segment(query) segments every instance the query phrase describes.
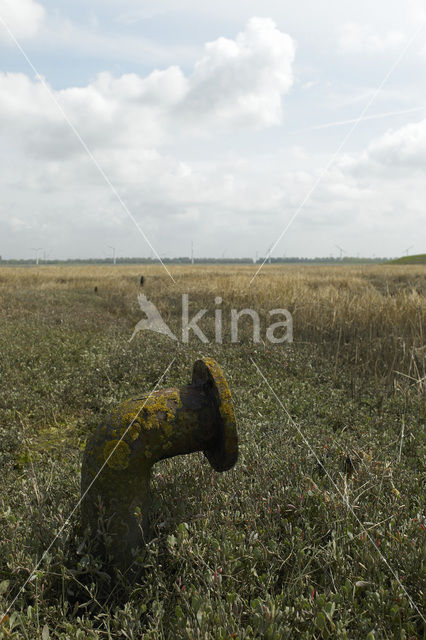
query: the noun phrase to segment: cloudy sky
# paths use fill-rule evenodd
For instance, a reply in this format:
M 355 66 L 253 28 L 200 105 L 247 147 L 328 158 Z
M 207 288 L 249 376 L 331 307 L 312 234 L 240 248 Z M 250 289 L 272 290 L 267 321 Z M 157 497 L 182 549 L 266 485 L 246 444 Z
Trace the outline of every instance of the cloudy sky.
M 349 255 L 390 256 L 426 251 L 426 9 L 423 0 L 358 0 L 355 4 L 338 0 L 219 0 L 206 4 L 193 0 L 75 0 L 70 2 L 47 0 L 0 0 L 0 254 L 5 258 L 34 256 L 33 248 L 42 248 L 50 258 L 110 257 L 113 245 L 120 256 L 154 256 L 148 240 L 161 257 L 189 255 L 192 239 L 196 256 L 262 256 L 275 243 L 273 256 L 338 256 L 337 244 Z

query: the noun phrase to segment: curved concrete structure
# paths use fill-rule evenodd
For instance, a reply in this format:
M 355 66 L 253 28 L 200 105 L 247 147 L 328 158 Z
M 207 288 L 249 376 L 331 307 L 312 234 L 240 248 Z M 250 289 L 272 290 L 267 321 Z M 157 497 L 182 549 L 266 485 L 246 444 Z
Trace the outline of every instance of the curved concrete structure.
M 203 451 L 213 468 L 221 473 L 235 466 L 238 455 L 238 440 L 231 393 L 219 365 L 213 359 L 206 358 L 195 361 L 191 384 L 129 399 L 117 407 L 97 429 L 87 444 L 83 458 L 81 483 L 82 497 L 82 523 L 84 528 L 90 526 L 92 534 L 97 535 L 100 500 L 104 517 L 108 522 L 108 533 L 113 536 L 112 551 L 117 565 L 124 569 L 130 567 L 132 560 L 131 548 L 142 547 L 149 536 L 150 482 L 152 466 L 160 460 L 182 454 Z

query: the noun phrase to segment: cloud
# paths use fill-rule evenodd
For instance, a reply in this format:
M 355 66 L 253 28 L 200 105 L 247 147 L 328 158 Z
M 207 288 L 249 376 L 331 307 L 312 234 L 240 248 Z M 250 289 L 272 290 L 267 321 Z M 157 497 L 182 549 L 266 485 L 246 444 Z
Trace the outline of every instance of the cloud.
M 82 86 L 51 90 L 160 254 L 189 255 L 188 238 L 194 238 L 197 255 L 252 255 L 266 250 L 280 233 L 314 183 L 320 167 L 326 165 L 331 149 L 323 156 L 317 148 L 305 148 L 303 138 L 291 149 L 283 131 L 262 131 L 283 123 L 287 97 L 293 86 L 295 42 L 268 18 L 252 18 L 235 38 L 219 38 L 207 44 L 190 70 L 175 65 L 146 74 L 126 73 L 117 77 L 105 71 Z M 8 238 L 8 255 L 29 255 L 29 247 L 42 246 L 52 250 L 52 255 L 110 255 L 107 245 L 115 244 L 118 255 L 147 255 L 149 251 L 58 110 L 42 83 L 21 73 L 0 73 L 0 169 L 2 196 L 0 204 L 0 238 Z M 378 253 L 373 236 L 363 237 L 362 233 L 378 230 L 388 252 L 399 253 L 392 243 L 399 243 L 407 224 L 401 221 L 401 211 L 412 224 L 420 224 L 426 192 L 424 177 L 426 128 L 424 123 L 415 123 L 375 138 L 369 145 L 366 136 L 357 138 L 358 151 L 338 160 L 313 194 L 276 252 L 286 247 L 288 254 L 317 255 L 338 243 L 348 252 Z M 315 96 L 311 97 L 311 111 L 318 109 Z
M 224 38 L 206 44 L 203 58 L 196 63 L 194 71 L 189 80 L 189 89 L 188 94 L 181 108 L 191 120 L 195 117 L 205 120 L 209 119 L 234 128 L 271 126 L 282 123 L 282 98 L 290 89 L 293 83 L 293 72 L 292 68 L 295 54 L 295 46 L 291 37 L 287 34 L 280 32 L 272 20 L 265 18 L 252 18 L 248 23 L 244 32 L 239 33 L 235 40 Z
M 206 156 L 198 161 L 185 160 L 187 144 L 198 145 L 200 139 L 222 137 L 225 144 L 231 128 L 260 129 L 279 123 L 283 117 L 282 100 L 291 87 L 294 44 L 289 36 L 279 31 L 271 20 L 253 18 L 234 40 L 222 38 L 207 44 L 203 56 L 186 75 L 178 65 L 155 71 L 144 77 L 132 72 L 115 78 L 110 72 L 102 72 L 87 86 L 47 91 L 40 79 L 31 79 L 23 73 L 0 73 L 0 166 L 4 190 L 0 218 L 2 229 L 6 226 L 10 233 L 40 228 L 46 236 L 59 239 L 83 228 L 126 229 L 129 234 L 129 222 L 52 99 L 52 94 L 137 217 L 142 220 L 147 233 L 160 236 L 165 226 L 176 235 L 188 232 L 196 217 L 198 227 L 206 236 L 214 227 L 219 235 L 229 223 L 230 210 L 239 212 L 244 219 L 256 207 L 257 212 L 263 211 L 282 194 L 279 189 L 270 194 L 267 189 L 260 188 L 230 161 L 224 161 L 218 166 Z
M 45 18 L 45 11 L 43 6 L 33 0 L 0 0 L 0 16 L 15 37 L 19 39 L 24 39 L 33 37 L 40 30 Z M 0 20 L 0 40 L 7 42 L 12 42 L 9 35 Z
M 367 246 L 376 237 L 376 255 L 387 243 L 389 255 L 398 255 L 402 250 L 404 243 L 416 238 L 419 244 L 417 249 L 423 250 L 419 231 L 424 225 L 424 202 L 426 198 L 426 183 L 424 179 L 426 164 L 426 119 L 389 131 L 373 140 L 366 148 L 357 153 L 348 154 L 338 159 L 321 182 L 301 216 L 311 226 L 322 225 L 324 229 L 333 229 L 333 234 L 340 234 L 349 248 L 356 241 L 361 242 L 363 237 Z M 313 182 L 314 174 L 308 182 Z M 382 240 L 377 245 L 377 237 Z
M 107 72 L 100 73 L 92 83 L 84 87 L 72 87 L 58 91 L 50 90 L 82 137 L 91 149 L 121 150 L 125 153 L 139 152 L 143 158 L 144 151 L 160 147 L 170 141 L 176 133 L 190 135 L 196 121 L 197 133 L 211 133 L 224 127 L 260 128 L 279 123 L 282 118 L 282 97 L 291 88 L 294 46 L 290 37 L 277 29 L 271 20 L 253 18 L 235 40 L 221 38 L 206 45 L 205 54 L 195 65 L 193 73 L 187 76 L 176 66 L 154 71 L 144 78 L 132 72 L 116 78 Z M 0 73 L 0 90 L 2 101 L 0 107 L 0 130 L 10 136 L 12 132 L 20 145 L 35 155 L 60 159 L 81 151 L 78 141 L 40 80 L 31 80 L 24 74 Z
M 414 170 L 422 170 L 426 169 L 426 119 L 417 122 L 408 124 L 396 130 L 391 130 L 387 132 L 377 140 L 370 144 L 367 153 L 368 159 L 384 167 L 391 167 Z
M 347 54 L 363 55 L 382 54 L 400 48 L 405 39 L 404 34 L 395 30 L 380 34 L 375 31 L 371 25 L 350 22 L 343 25 L 338 41 L 338 45 L 341 52 Z
M 161 143 L 166 133 L 165 119 L 172 106 L 181 99 L 186 90 L 186 81 L 181 71 L 175 66 L 163 71 L 153 71 L 146 79 L 132 73 L 116 78 L 108 73 L 101 73 L 93 83 L 85 87 L 73 87 L 59 91 L 49 90 L 90 148 L 95 150 L 105 148 L 128 150 L 138 149 L 142 152 Z M 83 152 L 80 144 L 41 81 L 31 80 L 24 74 L 0 74 L 0 91 L 2 98 L 0 109 L 0 128 L 6 136 L 13 134 L 18 144 L 23 148 L 38 156 L 66 160 L 70 154 Z

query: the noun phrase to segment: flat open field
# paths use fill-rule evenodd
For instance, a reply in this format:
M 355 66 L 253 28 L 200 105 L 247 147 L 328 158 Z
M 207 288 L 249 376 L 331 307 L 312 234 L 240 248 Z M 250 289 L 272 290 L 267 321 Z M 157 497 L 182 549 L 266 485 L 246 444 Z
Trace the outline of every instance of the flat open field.
M 175 285 L 161 267 L 132 266 L 0 268 L 0 455 L 2 475 L 0 510 L 0 638 L 117 639 L 281 639 L 286 638 L 413 639 L 424 638 L 424 515 L 425 339 L 426 267 L 417 265 L 323 267 L 266 266 L 251 285 L 254 266 L 169 266 Z M 232 471 L 216 474 L 201 453 L 164 460 L 153 467 L 153 538 L 140 558 L 142 574 L 134 585 L 102 559 L 79 524 L 80 464 L 87 437 L 117 404 L 133 395 L 151 391 L 170 363 L 160 389 L 189 383 L 194 360 L 201 356 L 214 357 L 220 364 L 232 390 L 240 439 L 239 460 Z M 154 303 L 178 340 L 144 330 L 129 343 L 135 325 L 143 316 L 136 297 L 141 291 Z M 293 343 L 272 344 L 267 338 L 269 310 L 287 308 L 293 316 Z M 188 345 L 181 340 L 182 297 L 189 295 L 189 315 L 208 309 L 198 324 L 210 341 L 204 344 L 191 332 Z M 231 343 L 230 312 L 246 308 L 260 314 L 260 341 L 254 343 L 251 319 L 240 319 L 239 342 Z M 223 316 L 222 344 L 215 343 L 215 310 L 221 307 Z M 147 278 L 142 291 L 139 284 L 141 273 Z

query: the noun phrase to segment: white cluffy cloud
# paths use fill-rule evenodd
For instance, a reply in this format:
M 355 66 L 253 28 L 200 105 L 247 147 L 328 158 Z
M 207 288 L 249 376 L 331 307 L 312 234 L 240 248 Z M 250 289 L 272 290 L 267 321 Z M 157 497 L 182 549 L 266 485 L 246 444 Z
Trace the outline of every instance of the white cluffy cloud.
M 266 252 L 303 201 L 339 141 L 321 150 L 306 148 L 303 139 L 291 148 L 284 129 L 268 130 L 285 122 L 284 113 L 294 120 L 295 110 L 308 108 L 305 94 L 301 103 L 297 84 L 293 94 L 295 41 L 269 18 L 251 18 L 234 39 L 222 37 L 207 43 L 189 68 L 176 64 L 144 73 L 100 72 L 78 87 L 64 81 L 58 90 L 24 73 L 0 73 L 0 253 L 6 256 L 29 256 L 30 247 L 46 247 L 53 257 L 109 255 L 108 245 L 117 246 L 117 255 L 148 255 L 149 250 L 61 113 L 60 105 L 161 255 L 189 255 L 188 238 L 194 239 L 197 255 L 253 255 Z M 413 241 L 405 237 L 410 227 L 420 229 L 426 197 L 426 119 L 415 123 L 358 138 L 354 148 L 334 163 L 306 203 L 275 254 L 322 255 L 338 244 L 348 252 L 378 253 L 377 237 L 387 253 L 396 255 Z M 386 26 L 381 30 L 346 25 L 340 50 L 358 53 L 388 53 L 401 44 L 398 33 Z M 10 28 L 22 38 L 43 25 L 43 9 L 29 0 L 7 0 L 10 6 L 28 9 L 9 16 Z M 309 105 L 313 113 L 322 107 L 315 91 Z M 299 62 L 298 78 L 302 81 L 304 61 Z
M 145 78 L 133 73 L 116 78 L 107 72 L 99 74 L 93 82 L 85 87 L 51 91 L 90 148 L 138 150 L 142 155 L 144 150 L 157 147 L 170 140 L 178 127 L 180 136 L 185 129 L 191 130 L 196 122 L 197 129 L 214 135 L 217 129 L 230 126 L 259 128 L 280 123 L 282 119 L 282 99 L 292 85 L 292 65 L 294 57 L 294 43 L 288 35 L 280 32 L 271 20 L 253 18 L 235 40 L 221 38 L 206 45 L 204 56 L 195 65 L 193 73 L 187 77 L 177 65 L 161 71 L 155 70 Z M 40 80 L 31 80 L 24 74 L 0 74 L 0 125 L 4 131 L 13 132 L 19 144 L 42 156 L 67 157 L 70 152 L 79 148 L 75 137 Z
M 278 124 L 283 120 L 282 102 L 293 81 L 294 44 L 290 36 L 278 30 L 271 19 L 252 18 L 234 40 L 221 38 L 205 45 L 203 54 L 191 73 L 185 74 L 179 66 L 153 71 L 146 78 L 132 72 L 115 78 L 110 72 L 100 73 L 89 85 L 56 90 L 22 73 L 0 73 L 0 173 L 3 185 L 3 197 L 0 206 L 0 234 L 42 233 L 44 244 L 57 244 L 76 233 L 79 248 L 87 255 L 92 249 L 83 246 L 82 228 L 99 229 L 98 234 L 121 228 L 129 238 L 129 222 L 58 108 L 58 103 L 138 218 L 144 213 L 142 225 L 156 245 L 164 227 L 172 239 L 187 232 L 187 227 L 197 225 L 200 233 L 221 233 L 229 223 L 229 210 L 240 211 L 245 217 L 255 205 L 258 213 L 279 198 L 279 187 L 273 193 L 260 189 L 236 165 L 233 157 L 216 166 L 207 152 L 198 162 L 186 154 L 190 147 L 199 156 L 200 140 L 223 141 L 237 128 L 255 130 Z M 147 247 L 142 243 L 143 249 L 128 249 L 143 254 Z M 183 250 L 174 242 L 173 254 Z M 94 244 L 89 232 L 86 242 Z
M 305 217 L 313 225 L 320 223 L 341 235 L 349 247 L 355 241 L 368 243 L 377 234 L 383 246 L 389 246 L 388 255 L 399 255 L 410 237 L 413 244 L 416 238 L 419 251 L 423 250 L 426 237 L 424 231 L 425 222 L 424 205 L 426 198 L 426 182 L 424 178 L 426 166 L 426 119 L 385 132 L 375 139 L 363 150 L 340 158 L 327 174 L 312 198 L 312 210 Z M 325 216 L 321 211 L 325 206 L 327 210 Z
M 32 37 L 38 32 L 42 25 L 45 17 L 45 11 L 43 6 L 34 0 L 0 0 L 0 40 L 11 41 L 3 22 L 17 39 L 23 39 Z
M 396 130 L 387 131 L 379 140 L 373 142 L 368 149 L 368 156 L 371 160 L 384 166 L 412 170 L 416 169 L 424 172 L 426 168 L 426 119 L 406 125 Z
M 279 31 L 272 20 L 261 18 L 252 18 L 248 23 L 244 32 L 240 33 L 235 40 L 224 38 L 206 44 L 204 57 L 196 63 L 194 72 L 189 80 L 188 92 L 183 107 L 191 117 L 195 114 L 199 117 L 207 116 L 225 122 L 233 127 L 277 125 L 282 121 L 282 96 L 288 92 L 293 83 L 293 73 L 292 68 L 295 52 L 294 42 L 290 36 Z

